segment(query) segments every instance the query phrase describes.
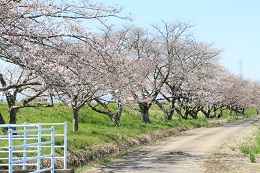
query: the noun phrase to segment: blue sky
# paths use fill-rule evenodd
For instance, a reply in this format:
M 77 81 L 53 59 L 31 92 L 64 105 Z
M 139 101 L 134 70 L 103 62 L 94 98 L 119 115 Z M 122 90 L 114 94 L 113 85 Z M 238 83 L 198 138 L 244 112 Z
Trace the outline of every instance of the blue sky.
M 243 73 L 243 77 L 253 80 L 260 80 L 260 43 L 259 45 L 260 37 L 260 0 L 105 0 L 92 0 L 95 1 L 102 1 L 109 5 L 117 4 L 124 7 L 123 14 L 132 12 L 131 13 L 134 18 L 134 23 L 139 26 L 147 28 L 152 24 L 158 23 L 162 20 L 167 21 L 176 21 L 190 22 L 193 26 L 192 31 L 198 40 L 214 43 L 216 48 L 223 49 L 222 58 L 220 61 L 230 72 L 239 75 L 239 62 L 242 61 Z M 125 23 L 125 21 L 119 20 L 115 20 L 116 22 Z
M 131 13 L 135 19 L 134 23 L 139 26 L 148 28 L 152 24 L 158 23 L 162 20 L 167 21 L 180 21 L 189 22 L 193 25 L 195 25 L 192 30 L 198 40 L 214 43 L 216 48 L 223 49 L 222 58 L 220 62 L 231 72 L 238 75 L 240 71 L 239 65 L 241 60 L 243 69 L 243 76 L 248 79 L 253 80 L 260 80 L 260 70 L 259 66 L 260 60 L 260 1 L 258 0 L 189 0 L 111 0 L 106 2 L 106 4 L 117 4 L 123 6 L 124 8 L 123 14 L 131 12 Z

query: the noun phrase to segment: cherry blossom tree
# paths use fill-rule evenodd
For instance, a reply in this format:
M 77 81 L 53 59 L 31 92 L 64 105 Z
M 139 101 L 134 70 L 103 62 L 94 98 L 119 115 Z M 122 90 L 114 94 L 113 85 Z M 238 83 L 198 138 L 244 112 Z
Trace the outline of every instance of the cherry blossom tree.
M 149 114 L 149 110 L 152 105 L 156 99 L 167 77 L 163 78 L 159 74 L 164 70 L 164 66 L 158 63 L 161 55 L 155 40 L 148 32 L 141 28 L 133 27 L 129 33 L 129 39 L 128 43 L 129 55 L 128 53 L 129 59 L 133 62 L 129 66 L 128 70 L 129 70 L 128 74 L 129 82 L 128 92 L 132 95 L 139 108 L 143 122 L 150 122 Z
M 1 34 L 0 39 L 0 48 L 1 58 L 16 64 L 26 65 L 22 52 L 27 51 L 31 48 L 31 46 L 36 44 L 45 46 L 49 48 L 54 48 L 61 51 L 60 43 L 65 39 L 79 40 L 85 42 L 92 38 L 91 31 L 95 30 L 94 25 L 101 26 L 101 25 L 106 26 L 106 20 L 110 17 L 123 18 L 118 16 L 122 8 L 115 6 L 107 6 L 101 3 L 94 3 L 88 0 L 76 0 L 72 1 L 68 0 L 53 1 L 37 0 L 28 1 L 24 0 L 17 1 L 1 0 L 0 3 L 0 23 L 1 21 L 0 30 Z M 99 22 L 99 24 L 95 24 L 95 20 Z
M 78 116 L 79 110 L 83 107 L 85 103 L 90 101 L 97 97 L 103 93 L 102 91 L 105 85 L 104 76 L 103 77 L 104 72 L 102 69 L 102 59 L 98 51 L 94 49 L 94 45 L 91 45 L 80 42 L 72 44 L 64 42 L 60 47 L 66 48 L 66 51 L 62 52 L 51 49 L 42 49 L 42 47 L 35 46 L 35 48 L 30 51 L 27 56 L 31 60 L 33 60 L 32 63 L 28 62 L 29 65 L 34 69 L 42 76 L 50 90 L 55 91 L 55 96 L 69 107 L 72 108 L 73 114 L 73 130 L 76 131 L 78 130 Z M 44 59 L 39 59 L 38 56 L 45 57 L 53 57 L 53 61 L 47 61 Z M 39 64 L 44 64 L 40 67 Z
M 161 63 L 164 63 L 167 68 L 164 72 L 159 74 L 163 76 L 168 76 L 163 88 L 160 92 L 161 95 L 169 104 L 168 108 L 161 104 L 159 100 L 156 100 L 156 104 L 163 110 L 165 119 L 170 120 L 175 110 L 179 115 L 181 117 L 186 119 L 188 115 L 190 115 L 195 118 L 203 106 L 202 104 L 204 96 L 201 96 L 206 92 L 202 86 L 202 83 L 206 84 L 211 77 L 208 73 L 210 69 L 213 69 L 221 51 L 214 48 L 211 44 L 195 41 L 194 37 L 189 30 L 192 26 L 187 23 L 178 22 L 172 23 L 163 22 L 163 25 L 155 25 L 154 27 L 158 34 L 158 39 L 161 46 L 160 49 L 163 53 L 164 56 Z M 182 108 L 186 112 L 183 114 Z
M 193 118 L 197 118 L 198 112 L 204 107 L 205 99 L 210 92 L 209 92 L 208 88 L 210 88 L 210 81 L 214 77 L 214 73 L 213 69 L 215 69 L 215 65 L 221 51 L 214 48 L 211 44 L 195 42 L 191 44 L 189 49 L 188 54 L 184 53 L 184 57 L 181 62 L 187 67 L 183 70 L 186 76 L 184 77 L 180 87 L 182 94 L 180 94 L 183 98 L 184 104 L 182 103 L 183 107 L 184 105 L 185 114 L 184 118 L 187 118 L 187 115 L 191 115 Z M 179 116 L 181 112 L 177 107 L 176 111 L 178 112 Z
M 251 82 L 250 93 L 251 98 L 250 103 L 250 107 L 255 108 L 256 112 L 256 114 L 259 114 L 260 106 L 260 85 L 258 81 L 253 81 L 255 82 Z
M 0 91 L 3 91 L 4 95 L 5 95 L 8 106 L 9 119 L 8 124 L 16 124 L 17 118 L 16 120 L 16 115 L 19 109 L 27 107 L 48 107 L 53 106 L 52 96 L 48 93 L 48 89 L 42 78 L 41 78 L 32 71 L 26 70 L 19 67 L 20 66 L 10 64 L 6 69 L 1 69 L 0 74 Z M 45 103 L 34 101 L 38 98 L 43 97 L 47 97 L 45 96 L 49 97 L 50 103 Z M 0 113 L 0 123 L 5 125 L 5 121 Z
M 165 83 L 164 88 L 160 93 L 165 100 L 169 103 L 169 109 L 162 105 L 159 100 L 156 100 L 156 104 L 160 107 L 164 114 L 165 119 L 171 120 L 175 109 L 175 102 L 180 98 L 177 96 L 177 92 L 180 89 L 178 85 L 178 79 L 182 73 L 180 70 L 183 66 L 183 64 L 179 64 L 177 60 L 181 50 L 183 50 L 186 45 L 190 42 L 192 38 L 189 32 L 189 28 L 191 27 L 188 23 L 178 22 L 166 22 L 162 21 L 161 25 L 158 24 L 153 26 L 158 44 L 160 48 L 161 53 L 162 51 L 161 66 L 167 67 L 163 70 L 165 71 L 160 71 L 160 76 L 166 79 Z
M 238 115 L 238 113 L 243 114 L 246 109 L 250 107 L 253 107 L 251 103 L 252 103 L 253 99 L 252 87 L 252 83 L 248 80 L 244 79 L 240 77 L 238 79 L 240 80 L 238 84 L 238 87 L 239 89 L 237 93 L 239 98 L 240 98 L 236 103 L 234 106 L 236 106 L 232 109 L 234 109 L 236 115 Z
M 202 83 L 203 93 L 200 98 L 202 101 L 202 107 L 200 111 L 203 113 L 206 118 L 216 117 L 220 118 L 222 116 L 222 112 L 223 108 L 225 105 L 224 101 L 225 101 L 224 95 L 223 94 L 227 88 L 224 79 L 225 73 L 228 73 L 222 66 L 216 63 L 213 66 L 207 70 L 208 76 L 210 76 L 208 79 L 203 82 Z M 218 116 L 216 110 L 220 110 Z
M 95 62 L 90 62 L 94 59 L 88 60 L 89 55 L 85 55 L 90 52 L 81 50 L 86 49 L 90 50 L 92 56 L 93 49 L 98 54 L 100 46 L 97 46 L 96 33 L 97 27 L 109 27 L 109 24 L 106 22 L 109 17 L 113 17 L 123 19 L 129 19 L 118 15 L 123 8 L 114 6 L 108 6 L 102 3 L 94 3 L 88 0 L 76 0 L 72 1 L 68 0 L 54 1 L 35 0 L 31 1 L 20 0 L 20 1 L 1 0 L 0 3 L 0 58 L 4 60 L 21 66 L 25 68 L 34 70 L 37 75 L 41 75 L 47 86 L 55 90 L 59 95 L 63 92 L 62 100 L 69 100 L 63 98 L 70 98 L 70 104 L 73 108 L 75 124 L 75 129 L 77 129 L 77 117 L 78 111 L 86 101 L 89 101 L 95 90 L 101 86 L 92 82 L 94 87 L 90 87 L 90 82 L 95 74 L 84 76 L 84 74 L 88 74 L 90 69 L 94 67 Z M 73 46 L 75 43 L 78 47 Z M 82 55 L 84 51 L 86 54 Z M 95 72 L 99 71 L 95 69 Z
M 94 102 L 88 103 L 89 107 L 93 110 L 102 114 L 108 115 L 111 120 L 118 126 L 120 125 L 120 119 L 122 112 L 123 104 L 127 103 L 126 96 L 126 90 L 128 83 L 128 77 L 127 70 L 129 67 L 129 61 L 127 57 L 128 53 L 127 46 L 127 35 L 129 31 L 129 27 L 124 27 L 120 29 L 112 28 L 107 29 L 109 30 L 104 30 L 103 34 L 100 37 L 99 46 L 101 46 L 100 51 L 99 50 L 102 61 L 99 64 L 101 65 L 102 73 L 102 83 L 106 84 L 102 87 L 102 94 L 94 98 Z M 116 105 L 114 110 L 113 106 L 107 106 L 112 103 Z

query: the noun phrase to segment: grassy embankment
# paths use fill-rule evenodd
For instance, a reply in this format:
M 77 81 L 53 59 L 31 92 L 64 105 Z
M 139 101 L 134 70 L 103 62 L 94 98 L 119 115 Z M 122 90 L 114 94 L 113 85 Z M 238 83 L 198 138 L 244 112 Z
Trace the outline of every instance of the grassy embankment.
M 32 123 L 59 123 L 67 121 L 68 123 L 68 146 L 69 154 L 68 158 L 70 167 L 74 167 L 76 165 L 80 166 L 93 161 L 100 160 L 102 163 L 107 161 L 111 158 L 105 158 L 116 153 L 121 153 L 127 149 L 143 145 L 156 140 L 173 135 L 187 129 L 204 126 L 208 126 L 208 121 L 201 114 L 198 119 L 191 119 L 185 120 L 179 119 L 176 114 L 173 119 L 174 120 L 168 121 L 164 120 L 162 111 L 155 105 L 150 109 L 150 123 L 142 123 L 139 112 L 128 108 L 124 108 L 120 127 L 115 126 L 106 115 L 99 114 L 91 110 L 87 107 L 82 108 L 79 113 L 79 129 L 76 133 L 72 131 L 72 110 L 61 104 L 57 104 L 51 108 L 25 108 L 18 111 L 17 116 L 17 123 L 21 123 L 25 122 Z M 7 105 L 0 102 L 0 111 L 7 123 L 8 116 L 7 115 Z M 246 116 L 253 114 L 252 110 L 246 112 Z M 224 119 L 228 113 L 224 110 Z M 54 142 L 59 143 L 63 142 L 58 139 Z M 58 153 L 62 151 L 57 150 Z
M 260 127 L 259 130 L 257 134 L 256 135 L 255 139 L 253 139 L 253 143 L 251 144 L 241 146 L 240 149 L 242 153 L 250 155 L 249 156 L 249 158 L 251 162 L 255 162 L 256 160 L 256 154 L 260 154 Z

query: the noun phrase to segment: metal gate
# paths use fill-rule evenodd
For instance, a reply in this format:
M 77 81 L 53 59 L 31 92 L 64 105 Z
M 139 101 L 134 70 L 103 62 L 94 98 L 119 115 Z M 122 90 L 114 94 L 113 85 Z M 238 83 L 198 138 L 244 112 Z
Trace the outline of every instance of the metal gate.
M 23 170 L 27 170 L 27 166 L 32 166 L 36 167 L 36 172 L 43 172 L 49 170 L 54 173 L 54 159 L 63 159 L 64 165 L 64 169 L 67 169 L 67 122 L 64 123 L 55 123 L 33 124 L 29 124 L 25 123 L 21 124 L 10 124 L 0 125 L 0 127 L 8 127 L 8 135 L 0 135 L 0 141 L 4 141 L 5 145 L 0 147 L 0 160 L 5 161 L 5 163 L 0 163 L 0 166 L 9 166 L 9 172 L 12 172 L 14 166 L 22 167 Z M 63 148 L 63 156 L 55 156 L 55 148 Z M 55 133 L 55 126 L 63 126 L 63 133 Z M 47 167 L 41 166 L 43 159 L 50 160 L 50 165 Z M 59 136 L 63 138 L 63 143 L 55 143 L 55 136 Z M 44 149 L 44 155 L 42 153 Z

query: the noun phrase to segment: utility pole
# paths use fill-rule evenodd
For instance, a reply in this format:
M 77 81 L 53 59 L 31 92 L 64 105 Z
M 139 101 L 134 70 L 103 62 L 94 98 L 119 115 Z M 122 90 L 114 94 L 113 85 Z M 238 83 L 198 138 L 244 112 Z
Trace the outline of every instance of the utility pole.
M 239 59 L 239 76 L 242 80 L 243 78 L 243 63 L 242 59 Z

